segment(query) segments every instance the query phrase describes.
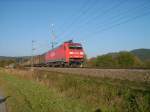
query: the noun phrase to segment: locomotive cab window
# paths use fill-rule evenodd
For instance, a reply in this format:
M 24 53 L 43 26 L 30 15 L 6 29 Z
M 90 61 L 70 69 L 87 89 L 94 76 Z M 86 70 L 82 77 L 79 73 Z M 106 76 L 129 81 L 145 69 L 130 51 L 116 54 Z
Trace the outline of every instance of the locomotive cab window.
M 69 49 L 82 49 L 82 47 L 80 46 L 70 46 Z

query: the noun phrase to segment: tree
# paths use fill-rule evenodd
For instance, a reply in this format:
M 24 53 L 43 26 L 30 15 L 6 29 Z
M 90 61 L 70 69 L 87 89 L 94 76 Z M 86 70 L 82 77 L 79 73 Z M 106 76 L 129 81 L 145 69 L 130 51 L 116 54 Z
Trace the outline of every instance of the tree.
M 117 57 L 118 63 L 119 66 L 123 68 L 137 67 L 140 67 L 138 66 L 142 65 L 142 63 L 139 58 L 132 54 L 133 53 L 127 52 L 119 52 Z
M 13 60 L 0 60 L 0 67 L 4 67 L 9 65 L 13 63 L 15 63 L 15 61 Z
M 132 68 L 139 67 L 143 66 L 141 60 L 133 54 L 129 52 L 121 52 L 117 53 L 113 53 L 100 56 L 95 57 L 97 58 L 92 58 L 88 61 L 87 65 L 88 63 L 88 66 L 93 67 L 110 68 Z

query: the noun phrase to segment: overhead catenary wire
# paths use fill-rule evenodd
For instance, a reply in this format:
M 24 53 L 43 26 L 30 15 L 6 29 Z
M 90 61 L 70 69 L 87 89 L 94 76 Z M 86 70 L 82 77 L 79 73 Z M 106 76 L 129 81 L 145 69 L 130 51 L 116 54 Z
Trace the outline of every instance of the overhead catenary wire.
M 127 3 L 128 0 L 124 1 L 120 1 L 119 3 L 117 2 L 118 3 L 109 8 L 104 10 L 100 13 L 96 15 L 93 17 L 91 16 L 79 25 L 78 24 L 78 28 L 76 28 L 80 31 L 84 29 L 84 28 L 88 26 L 88 24 L 93 24 L 94 26 L 95 19 L 94 20 L 95 16 L 97 19 L 98 16 L 102 16 L 103 18 L 107 16 L 106 15 L 110 14 L 112 12 L 116 9 L 118 9 L 121 5 L 122 7 L 123 3 Z M 99 21 L 95 23 L 96 26 L 97 24 L 98 26 L 99 22 L 103 23 L 101 22 L 103 21 Z M 72 32 L 72 36 L 73 34 L 74 33 L 76 32 Z M 104 21 L 106 20 L 108 19 L 104 19 Z M 99 19 L 101 20 L 101 18 Z
M 130 16 L 134 16 L 134 12 L 135 13 L 139 13 L 141 9 L 142 11 L 142 9 L 145 10 L 146 8 L 150 8 L 149 7 L 146 3 L 142 3 L 144 4 L 141 4 L 133 8 L 129 9 L 126 10 L 120 13 L 110 17 L 108 20 L 104 20 L 104 21 L 98 24 L 97 22 L 97 25 L 92 29 L 95 30 L 93 29 L 97 30 L 101 28 L 107 27 L 111 25 L 112 24 L 119 22 L 125 19 L 130 18 Z M 81 29 L 79 28 L 81 32 L 85 30 L 86 29 Z M 132 14 L 133 14 L 133 15 L 129 15 Z
M 118 13 L 120 14 L 113 15 L 110 19 L 112 21 L 105 21 L 105 18 L 104 21 L 106 22 L 102 23 L 95 22 L 96 24 L 94 28 L 93 26 L 93 30 L 95 27 L 95 31 L 86 33 L 88 34 L 92 34 L 99 33 L 104 31 L 108 31 L 105 29 L 109 29 L 107 30 L 114 28 L 116 26 L 127 23 L 126 21 L 127 21 L 131 22 L 129 21 L 133 19 L 131 18 L 137 17 L 135 18 L 140 18 L 138 13 L 138 15 L 130 15 L 131 14 L 133 14 L 130 11 L 131 10 L 126 9 L 128 10 Z M 105 15 L 111 14 L 109 13 L 115 10 L 113 9 L 117 9 L 119 6 L 123 5 L 121 4 L 128 1 L 124 1 L 122 0 L 118 2 L 116 2 L 118 3 L 114 5 L 113 3 L 113 6 L 108 8 L 102 11 L 104 11 L 104 12 L 98 15 L 95 15 L 94 18 L 96 18 L 97 18 L 104 15 L 107 16 Z M 77 23 L 78 22 L 82 21 L 80 20 L 85 21 L 81 19 L 83 19 L 84 16 L 84 19 L 87 15 L 86 16 L 84 15 L 85 16 L 82 15 L 80 19 L 77 19 Z M 91 20 L 92 18 L 93 20 L 93 17 L 92 16 L 88 18 L 85 22 L 87 22 Z M 67 29 L 70 29 L 68 30 L 72 29 L 75 23 L 72 23 L 73 25 Z M 137 9 L 142 7 L 137 7 L 136 11 L 140 10 L 141 9 Z M 63 38 L 65 34 L 65 33 L 60 37 Z M 125 17 L 129 14 L 130 16 L 131 17 Z M 85 14 L 89 14 L 88 12 Z M 80 25 L 78 26 L 82 25 L 82 24 L 78 24 Z M 134 8 L 136 7 L 134 7 L 133 10 L 135 10 Z M 71 33 L 73 32 L 70 33 L 72 34 L 75 32 Z M 144 15 L 142 14 L 141 14 L 139 15 Z M 78 29 L 77 27 L 78 31 L 80 28 Z M 146 15 L 145 12 L 144 14 Z M 129 11 L 128 13 L 127 11 L 128 11 Z M 83 22 L 83 26 L 84 24 Z M 58 39 L 60 39 L 59 37 Z M 132 11 L 132 8 L 131 9 Z
M 139 18 L 143 18 L 142 17 L 150 15 L 150 10 L 149 12 L 145 12 L 141 14 L 135 15 L 134 17 L 130 18 L 129 18 L 118 23 L 113 24 L 110 26 L 106 27 L 102 29 L 97 30 L 88 34 L 85 35 L 88 35 L 89 38 L 91 33 L 91 37 L 92 36 L 99 33 L 99 34 L 103 32 L 105 32 L 113 28 L 121 25 L 135 20 Z
M 68 26 L 70 26 L 74 20 L 75 22 L 76 18 L 77 20 L 79 16 L 83 13 L 86 8 L 88 4 L 91 0 L 85 0 L 81 6 L 81 7 L 76 11 L 81 13 L 74 13 L 71 15 L 75 17 L 70 21 L 72 22 L 67 25 L 65 25 L 69 22 L 67 21 L 65 21 L 62 25 L 62 27 L 67 26 L 63 31 L 59 34 L 58 35 L 59 38 L 63 36 L 61 35 L 64 35 L 64 32 L 65 34 L 68 29 Z
M 131 17 L 134 16 L 134 13 L 138 13 L 143 9 L 144 10 L 150 7 L 146 5 L 143 7 L 143 6 L 139 9 L 140 8 L 135 8 L 138 10 L 132 10 L 134 11 L 130 10 L 127 10 L 131 13 L 127 13 L 124 15 L 120 15 L 116 18 L 110 18 L 115 20 L 102 24 L 99 25 L 95 28 L 97 29 L 102 28 L 103 25 L 104 27 L 108 25 L 110 25 L 114 23 L 122 21 L 122 20 L 130 18 L 131 15 Z M 133 14 L 133 15 L 132 16 L 132 14 Z
M 131 21 L 142 17 L 147 16 L 150 14 L 150 10 L 149 12 L 146 12 L 142 14 L 134 16 L 133 18 L 128 18 L 128 19 L 123 21 L 119 23 L 114 24 L 108 28 L 104 29 L 100 30 L 102 31 L 106 31 L 105 30 L 113 28 L 115 26 L 121 25 L 122 24 L 127 23 Z
M 95 13 L 96 15 L 93 17 L 92 16 L 86 17 L 87 18 L 87 20 L 85 20 L 86 22 L 84 22 L 84 20 L 82 20 L 83 21 L 83 23 L 81 21 L 79 21 L 80 24 L 77 24 L 78 26 L 82 26 L 82 24 L 91 21 L 92 22 L 95 19 L 101 16 L 103 16 L 110 13 L 113 9 L 117 8 L 122 5 L 122 3 L 123 3 L 127 1 L 121 0 L 116 3 L 113 3 L 109 8 L 106 9 L 104 9 L 100 13 Z M 74 33 L 74 30 L 72 30 L 71 32 L 68 32 L 68 37 L 70 33 L 72 35 Z M 93 7 L 89 7 L 89 10 L 91 8 L 92 9 Z M 70 26 L 73 27 L 74 25 Z M 101 9 L 101 7 L 99 9 Z M 87 11 L 86 13 L 88 13 Z M 90 18 L 89 20 L 88 18 Z M 92 18 L 92 19 L 91 18 Z M 80 19 L 79 19 L 80 20 Z M 93 20 L 92 19 L 93 19 Z M 75 24 L 75 23 L 74 24 Z M 79 28 L 79 27 L 78 27 Z M 70 28 L 69 29 L 70 29 Z
M 85 17 L 85 16 L 88 12 L 89 10 L 90 12 L 92 4 L 94 7 L 95 5 L 94 6 L 95 2 L 98 2 L 98 0 L 87 0 L 86 5 L 84 5 L 83 10 L 81 10 L 78 14 L 71 22 L 63 33 L 62 32 L 61 38 L 65 37 L 66 33 L 67 35 L 69 31 L 67 30 L 71 30 L 75 24 L 79 21 L 84 17 Z M 59 37 L 58 39 L 60 39 Z M 90 3 L 90 1 L 91 1 L 91 2 Z
M 77 24 L 78 25 L 77 23 L 79 22 L 81 24 L 82 19 L 85 19 L 83 18 L 87 19 L 87 14 L 95 7 L 97 2 L 99 1 L 97 0 L 92 0 L 91 4 L 90 2 L 86 9 L 82 12 L 81 11 L 80 15 L 78 15 L 74 21 L 73 20 L 69 26 L 70 29 L 73 30 L 72 28 Z M 70 32 L 65 32 L 68 33 Z M 92 7 L 93 7 L 93 8 L 92 9 Z
M 99 13 L 94 13 L 90 15 L 94 15 L 95 16 L 90 16 L 80 24 L 77 26 L 80 27 L 85 26 L 83 25 L 90 23 L 88 22 L 92 23 L 95 22 L 93 21 L 99 18 L 100 20 L 101 18 L 100 19 L 101 16 L 104 17 L 108 14 L 109 14 L 114 10 L 118 8 L 123 5 L 123 3 L 127 2 L 129 0 L 121 0 L 119 1 L 108 8 L 106 9 L 101 10 Z M 98 10 L 97 8 L 98 12 L 101 8 L 100 6 Z M 95 12 L 96 12 L 96 11 L 95 10 Z

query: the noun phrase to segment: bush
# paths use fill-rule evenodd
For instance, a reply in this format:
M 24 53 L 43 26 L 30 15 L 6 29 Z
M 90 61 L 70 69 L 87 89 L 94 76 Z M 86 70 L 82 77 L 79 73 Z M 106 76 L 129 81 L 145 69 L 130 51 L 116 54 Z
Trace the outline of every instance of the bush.
M 150 60 L 146 60 L 148 61 L 145 61 L 145 66 L 146 68 L 150 68 Z
M 118 60 L 118 66 L 120 67 L 127 68 L 138 67 L 143 64 L 142 63 L 139 58 L 138 60 L 138 57 L 137 57 L 131 53 L 127 52 L 122 52 L 118 53 L 117 62 Z
M 118 52 L 120 53 L 105 54 L 107 55 L 98 56 L 95 58 L 90 59 L 87 64 L 89 64 L 86 66 L 94 67 L 109 68 L 134 68 L 141 67 L 143 65 L 140 59 L 131 53 L 129 52 Z
M 5 67 L 11 64 L 15 63 L 15 61 L 13 60 L 0 60 L 0 67 Z
M 103 67 L 116 67 L 117 65 L 117 61 L 113 59 L 114 58 L 110 55 L 102 55 L 104 56 L 99 56 L 97 57 L 96 66 Z

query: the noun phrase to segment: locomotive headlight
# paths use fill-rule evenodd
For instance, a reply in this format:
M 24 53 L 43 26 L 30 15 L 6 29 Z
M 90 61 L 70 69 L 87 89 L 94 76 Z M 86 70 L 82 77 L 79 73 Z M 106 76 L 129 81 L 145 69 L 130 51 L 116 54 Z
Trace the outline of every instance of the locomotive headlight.
M 73 52 L 69 52 L 69 54 L 75 54 Z
M 83 55 L 85 53 L 81 52 L 80 51 L 80 55 Z

